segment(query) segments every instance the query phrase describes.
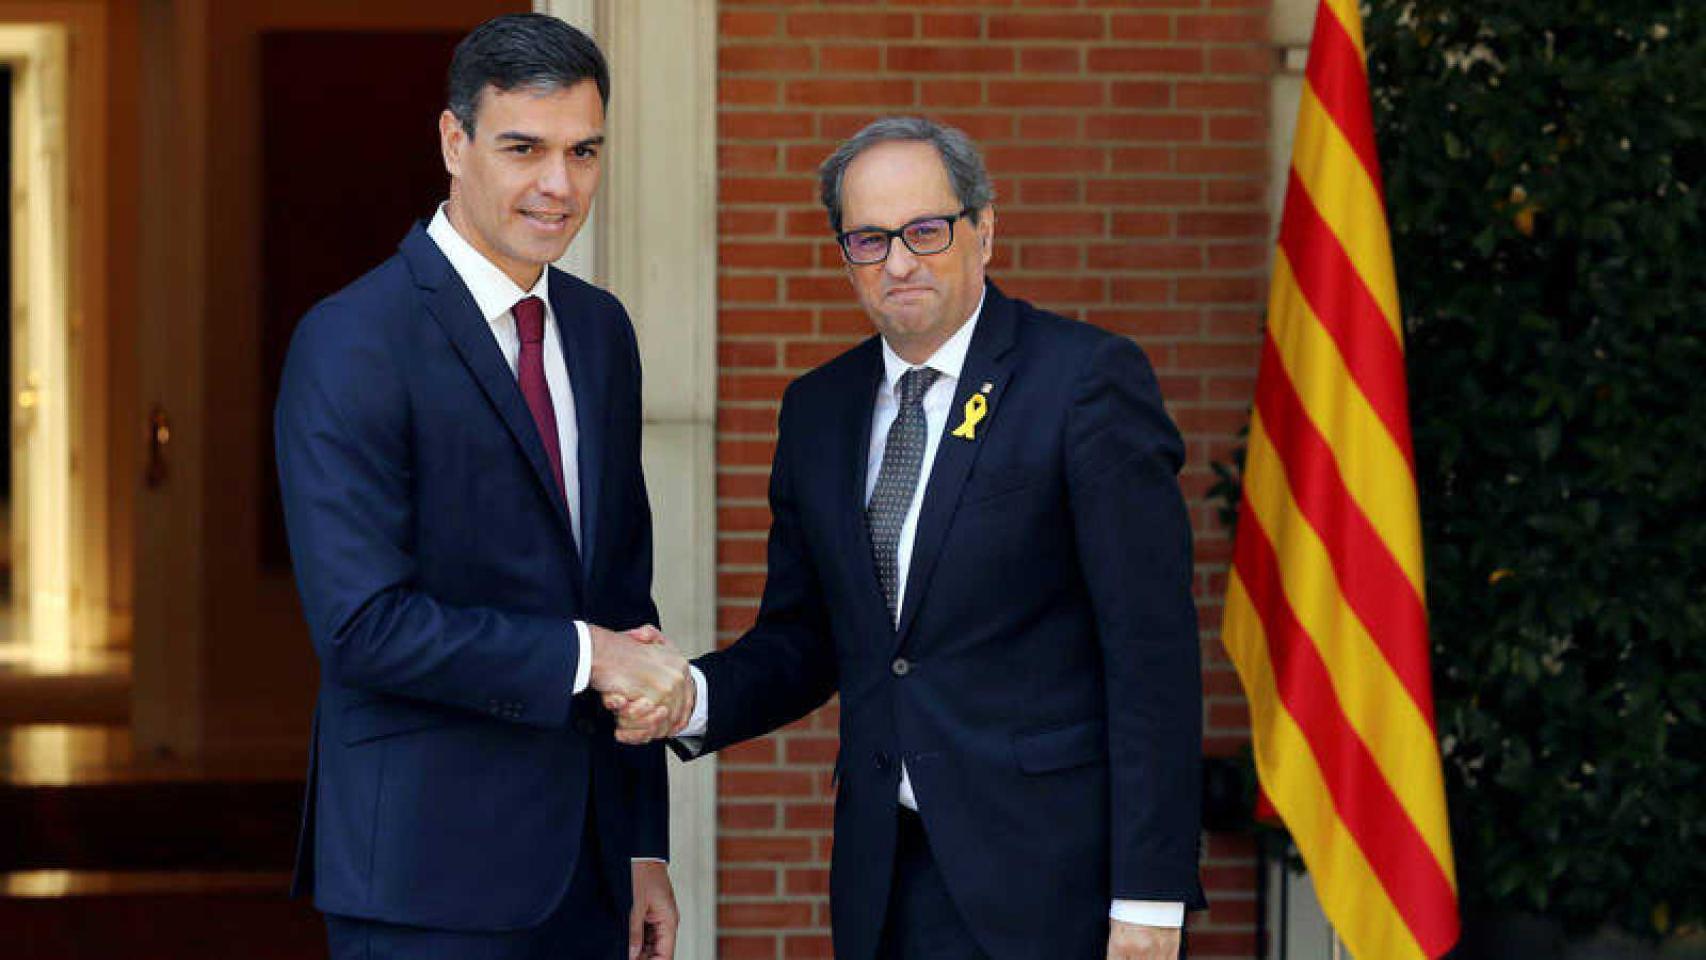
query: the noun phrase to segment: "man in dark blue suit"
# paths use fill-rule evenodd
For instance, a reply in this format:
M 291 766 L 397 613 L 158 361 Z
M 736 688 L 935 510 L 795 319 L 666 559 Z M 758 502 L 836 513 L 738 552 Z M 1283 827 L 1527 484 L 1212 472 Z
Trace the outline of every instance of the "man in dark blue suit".
M 276 408 L 277 458 L 298 585 L 322 674 L 297 881 L 326 915 L 332 957 L 621 959 L 643 943 L 649 956 L 671 957 L 677 917 L 667 870 L 667 794 L 662 748 L 619 747 L 598 693 L 616 691 L 653 705 L 653 718 L 685 717 L 692 688 L 684 661 L 668 646 L 611 632 L 653 624 L 651 519 L 640 464 L 640 371 L 634 329 L 614 297 L 552 267 L 585 220 L 600 175 L 608 70 L 595 44 L 554 17 L 503 16 L 476 29 L 456 49 L 440 131 L 451 196 L 429 223 L 408 233 L 397 255 L 308 313 L 294 335 Z
M 1202 905 L 1198 876 L 1201 698 L 1189 523 L 1176 478 L 1184 452 L 1143 352 L 1130 341 L 1009 299 L 983 277 L 995 234 L 992 190 L 975 146 L 959 132 L 921 119 L 879 120 L 844 144 L 822 166 L 822 195 L 854 289 L 880 335 L 794 382 L 784 396 L 771 482 L 767 586 L 755 627 L 728 649 L 696 659 L 696 710 L 684 730 L 623 720 L 624 740 L 675 731 L 686 754 L 714 751 L 793 722 L 840 692 L 840 727 L 831 904 L 835 953 L 842 960 L 1093 960 L 1177 956 L 1185 907 Z

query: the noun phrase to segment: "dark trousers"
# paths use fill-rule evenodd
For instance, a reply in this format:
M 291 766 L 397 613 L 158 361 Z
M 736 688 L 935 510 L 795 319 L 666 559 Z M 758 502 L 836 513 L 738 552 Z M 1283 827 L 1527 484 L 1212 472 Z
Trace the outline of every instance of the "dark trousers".
M 878 954 L 881 960 L 988 960 L 987 955 L 979 949 L 961 915 L 951 899 L 928 843 L 920 816 L 906 807 L 899 807 L 899 833 L 886 917 Z
M 989 960 L 976 944 L 971 933 L 949 895 L 928 843 L 919 814 L 900 806 L 896 858 L 885 922 L 878 953 L 879 960 Z M 1182 938 L 1178 960 L 1185 960 L 1187 953 Z
M 528 930 L 482 933 L 469 933 L 403 926 L 326 914 L 330 960 L 627 960 L 627 918 L 620 916 L 600 863 L 600 849 L 589 809 L 588 824 L 570 886 L 556 910 L 539 926 Z

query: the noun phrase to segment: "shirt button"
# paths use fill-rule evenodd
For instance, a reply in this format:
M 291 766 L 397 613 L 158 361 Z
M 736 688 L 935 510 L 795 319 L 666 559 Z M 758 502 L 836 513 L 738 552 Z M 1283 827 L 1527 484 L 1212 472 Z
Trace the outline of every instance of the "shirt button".
M 891 666 L 892 673 L 897 677 L 904 677 L 908 675 L 912 667 L 908 660 L 902 657 L 894 660 Z

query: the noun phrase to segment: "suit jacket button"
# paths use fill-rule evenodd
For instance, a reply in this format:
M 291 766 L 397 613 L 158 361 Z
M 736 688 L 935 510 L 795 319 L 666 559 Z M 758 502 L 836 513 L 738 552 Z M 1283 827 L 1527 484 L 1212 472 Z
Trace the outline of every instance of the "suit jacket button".
M 596 731 L 595 726 L 591 719 L 582 717 L 576 720 L 575 725 L 576 730 L 584 735 L 592 736 Z
M 885 753 L 879 753 L 874 756 L 875 765 L 879 771 L 887 771 L 890 765 L 890 757 Z
M 908 660 L 902 657 L 894 660 L 891 666 L 891 670 L 896 677 L 903 677 L 907 676 L 912 667 Z

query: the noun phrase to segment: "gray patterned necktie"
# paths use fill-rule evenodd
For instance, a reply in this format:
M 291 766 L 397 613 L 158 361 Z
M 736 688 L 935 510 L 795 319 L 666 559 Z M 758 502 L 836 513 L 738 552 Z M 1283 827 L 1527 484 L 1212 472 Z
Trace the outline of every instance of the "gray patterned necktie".
M 931 368 L 912 368 L 902 375 L 897 384 L 898 412 L 888 432 L 877 481 L 867 507 L 867 523 L 873 547 L 875 566 L 892 622 L 898 608 L 898 550 L 901 530 L 914 496 L 927 440 L 926 418 L 922 406 L 922 397 L 942 374 Z

